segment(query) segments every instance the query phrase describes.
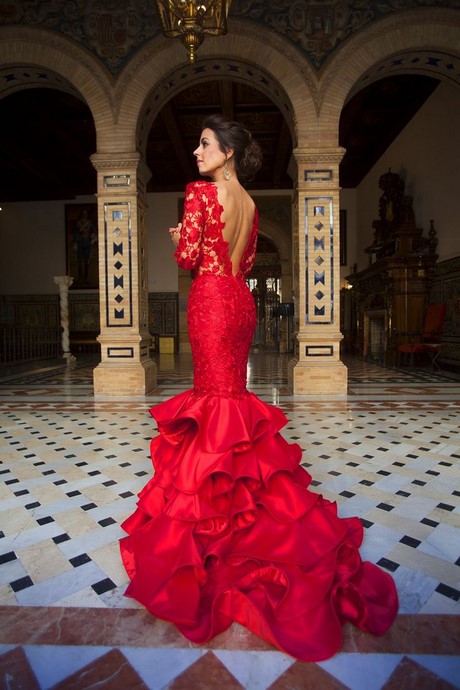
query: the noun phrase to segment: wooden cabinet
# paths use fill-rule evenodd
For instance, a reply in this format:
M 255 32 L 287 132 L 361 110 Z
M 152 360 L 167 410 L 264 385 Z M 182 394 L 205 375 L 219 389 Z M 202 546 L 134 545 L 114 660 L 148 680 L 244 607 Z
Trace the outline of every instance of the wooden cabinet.
M 365 250 L 369 257 L 369 267 L 346 277 L 352 288 L 352 300 L 355 323 L 355 354 L 395 367 L 398 360 L 398 346 L 420 336 L 422 329 L 428 294 L 437 258 L 436 251 L 437 240 L 432 220 L 427 238 L 423 236 L 423 229 L 415 227 L 411 196 L 404 196 L 404 184 L 399 176 L 390 171 L 380 178 L 379 185 L 384 191 L 380 200 L 379 219 L 374 222 L 374 242 Z

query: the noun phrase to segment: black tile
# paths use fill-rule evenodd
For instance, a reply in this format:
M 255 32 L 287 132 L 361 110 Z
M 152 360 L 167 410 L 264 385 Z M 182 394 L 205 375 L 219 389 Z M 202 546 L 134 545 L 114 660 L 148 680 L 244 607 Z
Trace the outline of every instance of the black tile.
M 394 509 L 394 506 L 392 506 L 386 503 L 379 503 L 376 507 L 382 510 L 389 512 Z
M 34 503 L 26 504 L 25 507 L 27 509 L 33 509 L 40 506 L 41 504 L 38 502 L 32 502 Z
M 14 495 L 19 497 L 20 496 L 24 495 L 29 494 L 29 491 L 27 489 L 23 489 L 16 492 L 14 492 Z
M 7 553 L 0 555 L 0 564 L 3 564 L 17 559 L 17 557 L 14 551 L 12 551 Z
M 136 476 L 140 477 L 148 475 L 148 472 L 144 471 L 138 471 L 140 472 L 136 472 L 135 475 Z
M 373 481 L 367 480 L 361 480 L 359 483 L 366 486 L 371 486 L 375 483 Z
M 426 482 L 419 480 L 413 480 L 412 483 L 413 484 L 420 486 L 425 486 L 426 484 Z
M 13 479 L 5 481 L 5 485 L 9 485 L 17 483 L 19 483 L 19 480 L 17 479 Z
M 425 524 L 426 525 L 434 528 L 438 526 L 439 524 L 439 522 L 431 520 L 427 518 L 422 518 L 424 519 L 420 520 L 421 524 Z
M 77 490 L 73 490 L 75 491 L 68 492 L 66 495 L 69 497 L 74 497 L 78 495 L 81 495 L 81 492 Z
M 396 492 L 396 495 L 403 496 L 403 497 L 407 497 L 411 496 L 411 494 L 407 492 L 400 490 Z
M 360 517 L 362 525 L 366 528 L 370 528 L 374 523 L 366 519 Z
M 355 493 L 350 492 L 346 490 L 345 490 L 341 492 L 340 492 L 339 496 L 340 495 L 347 498 L 351 498 L 351 497 L 355 496 Z
M 385 558 L 381 558 L 377 563 L 379 566 L 391 572 L 395 572 L 399 566 L 400 565 L 390 560 Z
M 124 468 L 125 467 L 131 466 L 131 463 L 127 462 L 123 463 L 122 462 L 119 466 Z
M 443 583 L 440 583 L 435 591 L 441 594 L 446 597 L 455 601 L 459 601 L 460 597 L 460 591 L 449 586 Z
M 336 471 L 329 471 L 328 474 L 334 476 L 341 476 L 341 473 Z
M 51 516 L 47 516 L 42 518 L 37 519 L 37 522 L 39 525 L 43 525 L 48 524 L 55 521 Z
M 376 473 L 383 476 L 390 476 L 391 474 L 392 473 L 384 470 L 380 470 Z
M 402 543 L 413 548 L 417 548 L 420 545 L 421 541 L 411 537 L 407 535 L 404 536 L 404 537 L 400 539 L 400 543 Z
M 101 473 L 100 471 L 96 470 L 89 472 L 88 473 L 89 476 L 93 476 L 100 475 Z
M 107 487 L 112 486 L 117 484 L 117 482 L 113 480 L 109 480 L 107 481 L 102 483 L 103 485 Z
M 56 536 L 52 538 L 53 542 L 56 544 L 57 544 L 70 540 L 70 538 L 68 534 L 64 533 L 61 534 Z
M 437 505 L 437 508 L 447 511 L 451 512 L 451 511 L 455 510 L 455 506 L 453 506 L 442 502 Z
M 69 561 L 73 567 L 77 567 L 82 565 L 91 561 L 91 558 L 85 553 L 69 559 Z
M 84 466 L 86 466 L 88 463 L 84 461 L 77 463 L 75 463 L 75 466 L 79 467 Z
M 102 580 L 92 585 L 93 590 L 99 595 L 111 590 L 115 588 L 116 586 L 110 578 L 109 578 Z
M 113 518 L 109 517 L 99 521 L 98 524 L 104 527 L 114 524 L 116 524 L 116 522 Z
M 87 511 L 91 510 L 92 509 L 97 508 L 97 505 L 94 503 L 91 503 L 87 504 L 80 506 L 82 510 Z
M 29 576 L 24 577 L 10 583 L 10 585 L 14 592 L 18 592 L 25 589 L 30 587 L 34 584 L 33 582 Z
M 126 498 L 130 497 L 134 495 L 131 491 L 127 491 L 120 494 L 119 494 L 121 498 Z

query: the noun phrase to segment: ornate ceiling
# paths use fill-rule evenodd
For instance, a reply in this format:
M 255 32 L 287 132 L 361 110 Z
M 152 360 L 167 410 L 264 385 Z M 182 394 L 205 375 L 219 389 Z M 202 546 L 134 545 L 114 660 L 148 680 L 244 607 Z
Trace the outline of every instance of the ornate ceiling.
M 34 67 L 8 65 L 0 69 L 0 115 L 3 135 L 0 139 L 0 158 L 3 168 L 0 178 L 0 202 L 42 199 L 69 199 L 96 192 L 96 175 L 88 157 L 97 150 L 92 115 L 75 91 L 56 74 Z M 154 120 L 145 127 L 147 162 L 152 174 L 148 189 L 155 192 L 180 191 L 188 181 L 197 177 L 192 153 L 197 144 L 202 120 L 207 113 L 220 111 L 247 124 L 262 146 L 264 157 L 263 168 L 251 185 L 253 189 L 291 189 L 293 184 L 288 172 L 292 151 L 292 137 L 283 107 L 267 90 L 263 92 L 242 80 L 219 79 L 210 71 L 209 78 L 184 89 L 175 91 Z M 423 104 L 441 80 L 452 79 L 460 82 L 459 60 L 446 54 L 421 51 L 417 54 L 392 55 L 384 64 L 378 64 L 357 83 L 342 112 L 338 142 L 347 150 L 340 168 L 340 183 L 343 188 L 354 188 Z M 75 40 L 94 54 L 116 78 L 134 53 L 160 33 L 154 3 L 143 0 L 74 0 L 70 2 L 31 0 L 10 0 L 0 4 L 0 25 L 36 25 Z M 403 3 L 392 0 L 364 3 L 357 0 L 268 0 L 232 0 L 229 20 L 246 21 L 262 25 L 290 42 L 308 61 L 314 70 L 320 70 L 332 53 L 354 33 L 390 14 L 418 7 L 460 7 L 460 0 L 409 0 Z

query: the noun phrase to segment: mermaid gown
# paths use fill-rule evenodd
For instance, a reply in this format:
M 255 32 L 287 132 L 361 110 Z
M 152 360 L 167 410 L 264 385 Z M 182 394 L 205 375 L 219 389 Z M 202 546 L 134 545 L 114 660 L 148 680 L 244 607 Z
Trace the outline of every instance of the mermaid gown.
M 279 408 L 266 404 L 246 389 L 247 362 L 256 320 L 254 300 L 244 280 L 254 263 L 258 228 L 256 212 L 251 233 L 237 276 L 233 276 L 215 184 L 202 181 L 187 185 L 181 238 L 175 256 L 179 266 L 195 272 L 188 303 L 188 325 L 194 365 L 194 387 L 150 409 L 159 431 L 150 444 L 155 474 L 141 491 L 135 512 L 122 525 L 128 536 L 120 540 L 122 558 L 131 582 L 125 591 L 157 617 L 174 623 L 183 635 L 195 643 L 205 643 L 236 621 L 291 656 L 306 661 L 320 661 L 333 655 L 341 647 L 343 622 L 350 621 L 363 630 L 380 636 L 389 628 L 397 613 L 398 601 L 393 579 L 375 565 L 361 560 L 358 549 L 364 533 L 359 518 L 338 519 L 336 505 L 308 489 L 312 477 L 300 465 L 301 447 L 287 442 L 279 432 L 288 420 Z

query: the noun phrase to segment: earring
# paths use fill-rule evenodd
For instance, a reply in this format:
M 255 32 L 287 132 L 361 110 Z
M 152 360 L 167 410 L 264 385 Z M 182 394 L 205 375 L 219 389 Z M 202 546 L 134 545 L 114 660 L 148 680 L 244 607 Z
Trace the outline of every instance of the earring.
M 228 164 L 226 159 L 223 167 L 223 171 L 224 177 L 226 181 L 229 181 L 231 177 L 231 173 L 228 167 Z

